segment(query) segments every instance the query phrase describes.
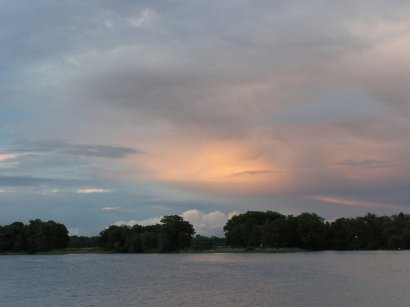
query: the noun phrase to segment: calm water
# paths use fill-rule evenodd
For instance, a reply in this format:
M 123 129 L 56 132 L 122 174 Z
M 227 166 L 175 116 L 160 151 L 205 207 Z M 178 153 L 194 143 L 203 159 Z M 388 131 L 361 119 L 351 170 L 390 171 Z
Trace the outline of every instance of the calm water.
M 333 252 L 278 254 L 172 254 L 165 255 L 111 254 L 0 256 L 0 306 L 182 306 L 357 306 L 410 306 L 410 252 L 384 252 Z

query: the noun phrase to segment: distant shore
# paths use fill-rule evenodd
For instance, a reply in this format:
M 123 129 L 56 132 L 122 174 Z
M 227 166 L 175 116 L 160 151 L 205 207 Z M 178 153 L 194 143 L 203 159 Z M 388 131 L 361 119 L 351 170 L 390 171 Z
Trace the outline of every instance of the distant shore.
M 161 252 L 156 249 L 149 250 L 145 252 L 137 253 L 124 253 L 104 250 L 104 249 L 97 247 L 92 247 L 90 248 L 70 248 L 58 249 L 45 252 L 28 253 L 26 252 L 1 252 L 0 256 L 15 255 L 56 255 L 79 254 L 219 254 L 217 253 L 224 254 L 228 253 L 237 254 L 243 253 L 250 254 L 267 253 L 265 254 L 274 253 L 294 253 L 317 252 L 319 251 L 296 248 L 247 248 L 225 247 L 219 247 L 203 250 L 185 249 L 177 251 L 167 252 Z M 389 249 L 369 249 L 365 250 L 320 250 L 320 252 L 331 251 L 349 252 L 378 251 L 404 251 L 400 249 L 395 250 Z
M 209 237 L 197 234 L 192 224 L 178 215 L 163 216 L 158 224 L 152 225 L 111 225 L 93 237 L 70 235 L 67 227 L 63 224 L 52 221 L 32 220 L 27 224 L 18 221 L 8 225 L 0 226 L 0 254 L 63 254 L 86 253 L 287 253 L 317 251 L 392 250 L 410 250 L 410 216 L 402 213 L 391 216 L 377 216 L 371 213 L 356 218 L 340 218 L 330 223 L 316 214 L 304 212 L 297 216 L 283 214 L 271 211 L 248 211 L 245 213 L 236 215 L 229 219 L 224 227 L 225 237 Z
M 215 253 L 287 253 L 304 252 L 308 251 L 298 248 L 242 248 L 220 247 L 210 249 L 202 250 L 185 249 L 174 252 L 172 254 L 178 253 L 183 254 L 192 254 Z M 95 247 L 90 248 L 68 248 L 53 250 L 45 252 L 40 252 L 34 253 L 31 255 L 47 255 L 70 254 L 122 254 L 117 252 L 107 251 L 101 248 Z M 30 255 L 30 253 L 2 252 L 0 255 Z M 134 253 L 137 254 L 165 254 L 158 251 L 153 249 L 153 250 L 142 253 Z

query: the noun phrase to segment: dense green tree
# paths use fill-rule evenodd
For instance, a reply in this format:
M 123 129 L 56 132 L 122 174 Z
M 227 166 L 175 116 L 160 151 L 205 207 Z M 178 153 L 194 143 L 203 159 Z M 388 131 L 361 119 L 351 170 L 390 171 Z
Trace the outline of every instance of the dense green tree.
M 132 232 L 131 227 L 124 225 L 120 226 L 112 225 L 100 233 L 100 238 L 99 240 L 100 246 L 108 250 L 119 252 L 128 252 L 128 239 Z
M 284 243 L 286 232 L 285 225 L 286 217 L 282 215 L 275 219 L 266 223 L 261 226 L 261 247 L 280 247 L 287 244 Z
M 159 248 L 158 247 L 158 241 L 159 231 L 147 231 L 140 234 L 141 247 L 142 251 L 147 251 L 155 249 Z
M 313 213 L 301 213 L 297 218 L 297 227 L 296 231 L 298 239 L 298 246 L 305 249 L 316 250 L 324 249 L 327 244 L 326 240 L 327 232 L 327 228 L 325 223 L 324 225 L 324 219 Z
M 100 232 L 99 237 L 89 237 L 68 236 L 68 231 L 64 225 L 52 221 L 44 222 L 38 219 L 29 221 L 27 225 L 20 222 L 15 222 L 9 225 L 0 226 L 0 252 L 29 252 L 33 253 L 63 248 L 69 243 L 71 247 L 92 247 L 97 245 L 107 250 L 118 252 L 176 251 L 190 246 L 194 249 L 202 250 L 227 244 L 231 246 L 248 248 L 261 247 L 298 247 L 311 250 L 331 249 L 340 250 L 401 249 L 410 249 L 410 216 L 402 213 L 390 217 L 384 216 L 378 216 L 370 213 L 362 217 L 337 219 L 332 222 L 325 222 L 323 218 L 313 213 L 303 213 L 297 216 L 286 216 L 279 213 L 270 211 L 265 212 L 249 211 L 233 217 L 228 221 L 224 228 L 226 238 L 207 237 L 199 235 L 193 238 L 195 232 L 193 226 L 178 215 L 165 216 L 161 220 L 161 224 L 146 226 L 137 225 L 131 226 L 119 226 L 113 225 Z
M 68 231 L 64 225 L 57 223 L 53 221 L 43 222 L 38 219 L 34 220 L 30 220 L 28 225 L 25 228 L 25 237 L 27 241 L 28 249 L 31 252 L 46 251 L 52 249 L 60 249 L 66 247 L 69 241 Z
M 38 219 L 34 220 L 31 220 L 27 226 L 20 222 L 15 222 L 9 225 L 0 227 L 0 252 L 32 252 L 47 251 L 51 249 L 60 249 L 66 247 L 69 240 L 67 228 L 62 224 L 57 223 L 53 221 L 44 222 Z
M 73 235 L 75 236 L 70 236 L 68 246 L 70 248 L 84 248 L 97 247 L 98 245 L 98 237 L 96 236 L 89 237 L 83 236 L 79 236 Z
M 143 251 L 142 249 L 141 242 L 141 234 L 133 231 L 128 241 L 128 249 L 127 251 L 131 253 L 139 253 Z
M 211 238 L 204 236 L 200 235 L 196 235 L 192 240 L 191 243 L 191 247 L 195 250 L 205 250 L 210 249 L 212 248 L 214 244 L 214 240 Z
M 332 249 L 341 250 L 392 249 L 410 249 L 410 216 L 402 213 L 391 217 L 383 216 L 379 217 L 370 213 L 362 217 L 350 218 L 341 218 L 331 222 L 325 222 L 324 219 L 313 213 L 303 213 L 298 216 L 285 216 L 275 212 L 261 212 L 249 211 L 243 214 L 238 215 L 229 220 L 224 228 L 228 245 L 239 247 L 297 247 L 312 250 Z
M 26 238 L 24 235 L 26 226 L 21 222 L 15 222 L 13 223 L 4 227 L 6 241 L 4 245 L 5 245 L 6 251 L 13 251 L 18 252 L 23 251 L 27 249 Z M 15 247 L 16 240 L 18 242 Z
M 224 227 L 225 234 L 228 244 L 232 246 L 243 247 L 277 246 L 275 235 L 269 230 L 275 227 L 274 222 L 278 219 L 285 217 L 277 212 L 267 212 L 249 211 L 245 213 L 237 215 L 231 218 Z
M 161 228 L 159 240 L 159 247 L 161 251 L 173 251 L 187 247 L 189 247 L 193 236 L 195 232 L 193 226 L 188 222 L 183 220 L 182 216 L 174 215 L 164 216 L 161 220 Z
M 113 225 L 100 232 L 98 241 L 100 246 L 107 250 L 118 252 L 125 252 L 170 251 L 174 251 L 189 246 L 194 232 L 193 226 L 189 222 L 185 221 L 180 216 L 174 215 L 172 216 L 166 216 L 161 220 L 161 224 L 145 226 L 138 225 L 130 226 L 119 226 Z
M 221 247 L 226 246 L 227 242 L 226 244 L 226 238 L 224 237 L 220 237 L 212 236 L 211 239 L 213 243 L 212 246 L 215 247 Z

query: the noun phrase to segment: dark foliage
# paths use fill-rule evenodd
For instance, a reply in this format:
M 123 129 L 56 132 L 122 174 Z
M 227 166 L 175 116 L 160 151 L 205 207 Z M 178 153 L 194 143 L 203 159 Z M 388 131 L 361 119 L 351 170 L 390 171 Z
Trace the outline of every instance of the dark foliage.
M 66 247 L 73 248 L 86 248 L 97 247 L 98 243 L 98 237 L 96 236 L 89 237 L 83 236 L 77 236 L 73 235 L 75 236 L 70 236 L 68 246 Z
M 111 226 L 100 232 L 99 236 L 91 237 L 75 236 L 69 237 L 67 229 L 64 225 L 52 221 L 44 222 L 38 219 L 29 221 L 26 225 L 20 222 L 15 222 L 9 225 L 0 226 L 0 252 L 27 252 L 32 253 L 64 248 L 68 246 L 74 248 L 94 247 L 99 246 L 107 250 L 117 252 L 164 252 L 175 251 L 190 247 L 195 250 L 204 250 L 227 245 L 249 249 L 257 247 L 287 248 L 294 247 L 312 250 L 323 250 L 327 249 L 342 250 L 406 249 L 410 249 L 410 215 L 401 214 L 390 216 L 379 216 L 369 213 L 365 216 L 353 218 L 340 218 L 330 223 L 314 213 L 303 213 L 297 216 L 286 216 L 279 213 L 270 211 L 265 212 L 249 211 L 229 219 L 224 228 L 226 238 L 208 237 L 198 235 L 193 239 L 195 232 L 192 225 L 181 217 L 177 215 L 164 216 L 161 220 L 161 224 L 146 226 L 136 225 L 132 226 Z
M 213 243 L 212 246 L 215 247 L 223 247 L 227 245 L 226 243 L 226 239 L 224 236 L 224 238 L 213 236 L 212 235 L 211 239 Z
M 0 226 L 0 252 L 29 252 L 31 253 L 48 251 L 52 249 L 58 249 L 65 248 L 69 241 L 68 231 L 64 225 L 53 221 L 43 222 L 38 219 L 34 220 L 30 220 L 28 225 L 26 225 L 20 222 L 15 222 L 9 225 Z
M 212 239 L 208 237 L 200 235 L 197 235 L 192 239 L 191 246 L 194 250 L 207 250 L 212 248 L 214 243 Z
M 390 217 L 384 216 L 379 217 L 370 213 L 363 217 L 351 218 L 341 218 L 330 223 L 313 213 L 303 213 L 298 216 L 286 216 L 276 212 L 263 212 L 249 211 L 243 214 L 238 215 L 229 220 L 224 228 L 227 241 L 230 246 L 247 248 L 260 247 L 295 247 L 312 250 L 332 249 L 337 250 L 360 250 L 383 249 L 410 249 L 410 215 L 399 214 Z
M 147 226 L 135 225 L 131 227 L 129 226 L 117 226 L 113 225 L 102 231 L 99 236 L 98 243 L 104 249 L 117 252 L 141 252 L 158 251 L 163 252 L 176 251 L 190 246 L 192 238 L 195 232 L 193 227 L 189 222 L 184 221 L 182 217 L 175 215 L 162 217 L 161 224 Z

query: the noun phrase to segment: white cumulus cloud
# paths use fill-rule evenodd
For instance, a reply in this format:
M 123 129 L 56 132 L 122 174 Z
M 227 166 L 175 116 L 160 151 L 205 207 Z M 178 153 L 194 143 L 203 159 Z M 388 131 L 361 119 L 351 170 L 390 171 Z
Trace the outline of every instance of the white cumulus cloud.
M 223 228 L 228 220 L 239 213 L 235 211 L 231 212 L 227 214 L 219 211 L 215 211 L 207 213 L 201 211 L 196 209 L 190 209 L 180 214 L 184 219 L 192 224 L 197 234 L 208 236 L 224 236 Z M 120 226 L 121 225 L 125 225 L 132 226 L 137 224 L 145 226 L 150 225 L 159 224 L 162 217 L 155 217 L 142 220 L 138 221 L 134 220 L 125 221 L 123 220 L 115 222 L 114 225 Z
M 114 223 L 114 225 L 120 226 L 123 225 L 131 226 L 139 224 L 137 225 L 140 225 L 145 226 L 159 224 L 162 217 L 152 217 L 154 218 L 150 218 L 143 220 L 131 220 L 127 221 L 121 220 Z
M 77 189 L 75 192 L 79 194 L 85 194 L 102 193 L 108 193 L 112 191 L 108 189 L 96 188 L 85 188 L 83 189 Z
M 196 209 L 191 209 L 184 212 L 182 216 L 184 220 L 188 221 L 193 225 L 195 229 L 197 234 L 209 236 L 223 236 L 223 228 L 226 224 L 227 220 L 237 213 L 233 212 L 226 214 L 219 211 L 214 211 L 209 213 L 205 213 Z
M 112 211 L 120 209 L 120 207 L 116 206 L 118 207 L 112 207 L 109 206 L 101 208 L 101 210 L 106 211 Z

